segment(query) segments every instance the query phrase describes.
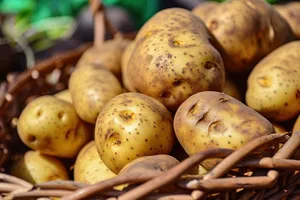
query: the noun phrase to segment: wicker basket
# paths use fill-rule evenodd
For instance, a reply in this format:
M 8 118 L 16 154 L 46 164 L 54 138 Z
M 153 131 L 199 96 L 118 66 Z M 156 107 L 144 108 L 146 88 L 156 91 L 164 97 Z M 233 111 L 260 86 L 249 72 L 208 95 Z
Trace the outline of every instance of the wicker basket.
M 120 175 L 114 178 L 92 185 L 88 185 L 71 181 L 56 181 L 35 185 L 7 174 L 7 169 L 17 153 L 27 150 L 18 137 L 16 130 L 16 121 L 22 110 L 32 98 L 46 94 L 52 94 L 67 88 L 68 79 L 81 55 L 92 44 L 86 44 L 73 51 L 62 53 L 39 63 L 31 69 L 19 74 L 9 74 L 6 81 L 0 84 L 0 165 L 2 172 L 0 176 L 0 199 L 17 199 L 21 198 L 40 199 L 50 199 L 54 197 L 61 197 L 65 200 L 78 199 L 118 199 L 123 200 L 144 199 L 175 200 L 214 199 L 238 199 L 242 200 L 255 199 L 268 199 L 272 200 L 281 199 L 300 199 L 300 165 L 298 149 L 300 145 L 300 132 L 268 135 L 254 140 L 235 151 L 227 149 L 212 149 L 198 153 L 184 160 L 179 164 L 166 171 L 158 168 L 148 173 L 139 172 Z M 196 166 L 202 161 L 209 158 L 223 158 L 222 162 L 205 175 L 187 175 L 186 172 Z M 122 191 L 112 189 L 116 186 L 125 183 L 130 185 Z

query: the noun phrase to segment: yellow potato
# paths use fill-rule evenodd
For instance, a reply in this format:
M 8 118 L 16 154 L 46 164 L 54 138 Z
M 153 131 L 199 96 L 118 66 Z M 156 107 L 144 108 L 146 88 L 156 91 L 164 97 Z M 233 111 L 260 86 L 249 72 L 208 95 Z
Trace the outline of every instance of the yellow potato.
M 130 84 L 130 80 L 128 80 L 127 72 L 126 72 L 129 60 L 130 60 L 133 50 L 134 52 L 135 47 L 135 43 L 133 40 L 127 47 L 124 51 L 122 55 L 121 65 L 122 73 L 122 79 L 124 87 L 129 91 L 134 91 L 133 85 L 132 87 Z
M 271 123 L 261 115 L 234 98 L 223 93 L 210 91 L 204 91 L 196 94 L 187 99 L 179 108 L 176 113 L 174 120 L 174 128 L 178 140 L 187 153 L 191 155 L 203 150 L 214 148 L 222 148 L 237 149 L 244 145 L 252 139 L 272 133 L 276 133 Z M 207 160 L 201 163 L 205 168 L 210 169 L 216 164 L 216 160 Z
M 221 45 L 224 50 L 223 58 L 224 60 L 226 70 L 230 72 L 241 72 L 250 71 L 258 61 L 275 49 L 284 44 L 295 39 L 292 31 L 289 25 L 271 5 L 264 0 L 229 0 L 219 4 L 211 13 L 209 13 L 205 19 L 205 24 Z
M 116 174 L 111 171 L 102 161 L 97 151 L 96 144 L 95 146 L 95 141 L 91 141 L 84 147 L 82 149 L 78 155 L 74 166 L 74 179 L 75 181 L 84 183 L 88 184 L 92 184 L 111 178 L 116 176 Z
M 31 101 L 23 110 L 18 121 L 17 128 L 19 136 L 25 145 L 32 149 L 37 150 L 45 154 L 59 157 L 70 158 L 74 158 L 82 147 L 92 138 L 92 131 L 90 127 L 81 121 L 72 105 L 66 101 L 60 100 L 53 96 L 41 96 Z
M 59 99 L 66 101 L 70 103 L 72 103 L 72 98 L 69 91 L 67 90 L 68 89 L 64 90 L 55 94 L 54 96 Z
M 300 115 L 299 115 L 293 127 L 293 132 L 298 131 L 300 131 Z
M 248 77 L 248 86 L 246 94 L 246 101 L 247 105 L 260 113 L 272 121 L 284 121 L 296 117 L 300 112 L 300 41 L 295 41 L 282 46 L 271 53 L 258 63 Z
M 125 76 L 133 90 L 150 96 L 160 101 L 170 110 L 175 111 L 181 103 L 191 95 L 198 92 L 207 90 L 222 91 L 225 83 L 225 73 L 222 58 L 220 54 L 212 44 L 215 40 L 206 28 L 202 21 L 187 10 L 179 8 L 170 8 L 161 11 L 154 15 L 141 29 L 138 33 L 135 40 L 136 46 L 129 60 Z
M 156 100 L 148 96 L 137 93 L 125 93 L 115 97 L 106 104 L 99 115 L 97 119 L 95 131 L 95 140 L 98 151 L 102 160 L 114 173 L 118 173 L 127 163 L 139 157 L 161 154 L 166 154 L 170 153 L 175 141 L 172 125 L 172 116 L 163 104 Z
M 50 181 L 61 180 L 69 180 L 68 173 L 63 163 L 59 160 L 57 158 L 45 155 L 37 151 L 27 151 L 23 157 L 19 160 L 12 164 L 10 171 L 10 174 L 25 180 L 34 184 L 36 184 Z
M 194 8 L 192 10 L 193 14 L 194 14 L 199 17 L 204 21 L 206 20 L 207 16 L 211 13 L 213 13 L 213 11 L 219 4 L 219 3 L 211 1 L 205 1 L 207 2 L 203 2 L 198 5 Z
M 93 66 L 107 69 L 113 73 L 116 77 L 121 78 L 121 60 L 122 54 L 127 45 L 130 43 L 130 40 L 119 37 L 113 38 L 115 39 L 105 41 L 101 47 L 96 47 L 94 46 L 85 51 L 78 63 L 78 66 L 83 67 L 87 65 L 91 65 Z
M 299 39 L 300 39 L 300 2 L 298 2 L 294 1 L 294 2 L 287 3 L 282 5 L 275 5 L 274 7 L 289 24 L 295 36 Z
M 82 120 L 92 124 L 95 124 L 97 117 L 100 112 L 102 108 L 110 99 L 123 92 L 121 85 L 118 80 L 110 71 L 90 65 L 85 65 L 87 66 L 76 68 L 75 70 L 71 75 L 69 82 L 69 90 L 71 94 L 73 100 L 73 104 L 76 111 Z
M 224 93 L 229 95 L 235 98 L 240 101 L 242 101 L 242 97 L 241 97 L 239 89 L 238 89 L 236 84 L 229 78 L 227 76 L 225 83 L 223 91 Z

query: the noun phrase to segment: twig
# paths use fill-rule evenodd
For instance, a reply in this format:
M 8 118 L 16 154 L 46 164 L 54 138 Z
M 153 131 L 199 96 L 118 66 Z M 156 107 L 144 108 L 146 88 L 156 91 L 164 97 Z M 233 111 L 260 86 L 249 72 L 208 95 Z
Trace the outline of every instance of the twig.
M 0 174 L 0 179 L 6 182 L 19 185 L 24 187 L 31 188 L 34 186 L 30 183 L 26 181 L 16 177 L 9 175 L 1 173 Z
M 88 185 L 86 184 L 80 183 L 72 181 L 68 181 L 61 180 L 57 181 L 53 181 L 44 183 L 37 184 L 34 186 L 35 188 L 46 189 L 52 189 L 69 190 L 75 190 L 83 187 Z

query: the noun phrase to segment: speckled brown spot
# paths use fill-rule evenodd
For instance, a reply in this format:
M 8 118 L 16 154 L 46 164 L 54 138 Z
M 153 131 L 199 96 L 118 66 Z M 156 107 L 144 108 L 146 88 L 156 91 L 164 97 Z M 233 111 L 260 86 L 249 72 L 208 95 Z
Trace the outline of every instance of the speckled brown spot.
M 297 90 L 296 93 L 296 97 L 297 99 L 300 98 L 300 90 Z
M 207 69 L 215 68 L 218 66 L 214 63 L 210 62 L 206 62 L 204 65 L 204 68 Z

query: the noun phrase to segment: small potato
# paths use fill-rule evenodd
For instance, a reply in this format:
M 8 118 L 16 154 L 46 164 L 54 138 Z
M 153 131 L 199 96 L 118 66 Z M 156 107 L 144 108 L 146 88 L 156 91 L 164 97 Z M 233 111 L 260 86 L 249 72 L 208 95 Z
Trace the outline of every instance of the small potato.
M 240 101 L 242 101 L 242 97 L 241 97 L 239 89 L 238 89 L 236 84 L 229 78 L 227 76 L 225 83 L 223 91 L 224 93 L 229 95 L 235 98 Z
M 54 96 L 57 98 L 65 101 L 72 104 L 72 98 L 70 94 L 69 90 L 65 89 L 67 90 L 64 90 L 55 94 Z
M 229 72 L 236 72 L 238 73 L 250 71 L 258 61 L 271 52 L 282 45 L 295 39 L 292 30 L 288 24 L 273 7 L 264 0 L 228 0 L 220 4 L 210 12 L 205 19 L 205 23 L 208 28 L 221 45 L 225 53 L 220 52 L 223 56 L 225 68 Z
M 282 5 L 275 5 L 274 7 L 289 24 L 295 36 L 299 39 L 300 39 L 300 2 L 298 2 L 294 1 L 294 2 L 287 3 Z
M 92 47 L 85 51 L 83 55 L 81 57 L 78 63 L 78 67 L 79 66 L 85 67 L 86 65 L 90 65 L 98 67 L 102 67 L 112 72 L 116 77 L 121 78 L 122 74 L 121 73 L 121 60 L 122 54 L 124 50 L 130 42 L 130 40 L 119 37 L 113 38 L 115 39 L 105 41 L 101 47 Z
M 76 111 L 82 120 L 91 124 L 95 124 L 97 118 L 103 106 L 112 98 L 123 92 L 121 85 L 117 78 L 108 70 L 90 65 L 86 65 L 85 67 L 76 68 L 73 72 L 69 80 L 69 90 L 71 94 L 73 100 L 73 104 Z
M 130 85 L 130 80 L 128 80 L 127 69 L 128 63 L 135 48 L 135 43 L 133 40 L 127 47 L 124 51 L 122 55 L 121 65 L 122 73 L 122 79 L 124 87 L 129 91 L 134 91 L 134 87 Z
M 285 128 L 278 124 L 274 123 L 272 123 L 273 126 L 277 134 L 278 132 L 279 134 L 282 133 L 286 133 L 287 131 Z
M 68 173 L 63 163 L 59 160 L 57 158 L 45 155 L 37 151 L 27 151 L 23 157 L 19 160 L 12 164 L 10 171 L 10 174 L 25 180 L 33 184 L 37 184 L 50 181 L 61 180 L 69 180 Z
M 161 101 L 169 110 L 176 111 L 180 104 L 190 96 L 198 92 L 210 90 L 217 91 L 222 91 L 225 83 L 225 72 L 222 58 L 219 52 L 213 45 L 215 41 L 201 20 L 197 16 L 193 15 L 191 11 L 179 8 L 168 8 L 157 13 L 149 20 L 144 25 L 138 33 L 135 40 L 136 46 L 129 60 L 126 72 L 127 79 L 133 91 L 142 93 Z
M 248 86 L 246 94 L 246 102 L 248 106 L 259 112 L 267 118 L 275 122 L 278 121 L 283 121 L 291 119 L 297 116 L 300 112 L 300 41 L 295 41 L 282 46 L 271 53 L 258 63 L 248 77 Z
M 74 158 L 82 147 L 92 138 L 92 131 L 90 127 L 81 121 L 72 105 L 66 101 L 60 100 L 53 96 L 41 96 L 31 101 L 24 109 L 21 114 L 17 124 L 17 128 L 19 136 L 25 145 L 32 149 L 37 150 L 45 154 L 65 158 Z
M 293 127 L 293 132 L 298 131 L 300 131 L 300 115 L 299 115 Z
M 116 174 L 111 171 L 102 161 L 97 151 L 96 144 L 95 146 L 95 141 L 91 141 L 85 146 L 82 149 L 78 155 L 74 166 L 74 179 L 75 181 L 84 183 L 88 184 L 92 184 L 111 178 L 116 176 Z
M 125 93 L 115 97 L 106 104 L 99 115 L 97 119 L 95 131 L 95 139 L 97 148 L 101 158 L 106 165 L 115 173 L 117 173 L 129 162 L 139 157 L 161 154 L 166 154 L 170 153 L 175 141 L 175 136 L 173 132 L 172 124 L 173 120 L 171 115 L 164 105 L 158 101 L 148 96 L 137 93 Z
M 179 108 L 176 113 L 174 120 L 174 128 L 178 140 L 187 153 L 191 155 L 203 150 L 214 148 L 222 148 L 237 149 L 253 139 L 262 136 L 272 133 L 276 133 L 271 123 L 261 115 L 234 98 L 223 93 L 210 91 L 204 91 L 196 94 L 187 99 Z M 212 160 L 207 160 L 201 163 L 205 168 L 210 169 L 217 164 Z
M 206 20 L 207 16 L 211 13 L 213 13 L 213 11 L 219 4 L 219 3 L 211 1 L 205 1 L 207 2 L 203 2 L 199 4 L 194 8 L 192 10 L 193 14 L 194 14 L 199 17 L 204 21 Z

